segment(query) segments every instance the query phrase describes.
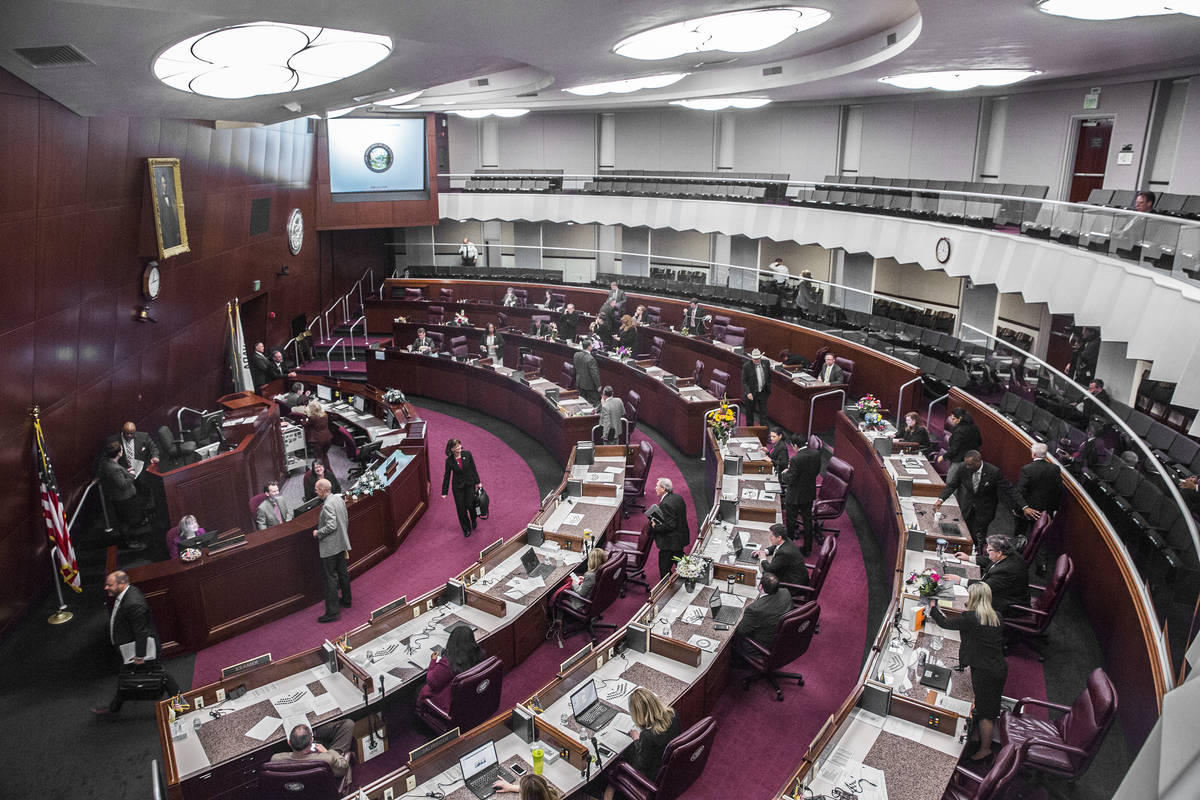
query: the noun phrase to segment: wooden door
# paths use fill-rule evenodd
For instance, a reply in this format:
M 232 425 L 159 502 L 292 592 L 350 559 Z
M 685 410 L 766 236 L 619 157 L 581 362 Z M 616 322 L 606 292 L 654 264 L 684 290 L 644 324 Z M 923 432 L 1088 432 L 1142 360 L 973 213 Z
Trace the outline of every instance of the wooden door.
M 1112 118 L 1107 119 L 1082 119 L 1077 121 L 1075 153 L 1068 199 L 1071 202 L 1085 202 L 1092 191 L 1103 187 L 1109 149 L 1113 126 Z

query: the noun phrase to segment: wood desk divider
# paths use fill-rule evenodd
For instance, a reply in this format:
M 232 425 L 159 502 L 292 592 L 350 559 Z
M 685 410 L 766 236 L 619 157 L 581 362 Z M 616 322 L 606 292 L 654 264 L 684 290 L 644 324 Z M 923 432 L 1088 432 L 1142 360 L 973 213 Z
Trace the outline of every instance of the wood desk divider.
M 344 674 L 359 690 L 369 694 L 374 692 L 373 679 L 365 669 L 351 660 L 339 648 L 335 653 L 339 667 L 338 671 Z
M 701 650 L 693 645 L 670 638 L 651 633 L 649 651 L 693 667 L 699 667 L 701 660 Z
M 505 601 L 480 592 L 468 586 L 465 590 L 466 605 L 502 619 L 506 614 L 507 605 Z

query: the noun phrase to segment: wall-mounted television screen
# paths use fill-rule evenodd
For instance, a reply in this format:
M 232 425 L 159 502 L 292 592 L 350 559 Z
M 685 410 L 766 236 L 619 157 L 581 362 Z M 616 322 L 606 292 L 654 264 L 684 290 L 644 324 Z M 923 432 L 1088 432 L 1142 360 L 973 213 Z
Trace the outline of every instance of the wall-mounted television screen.
M 382 119 L 332 119 L 327 122 L 331 193 L 333 202 L 359 202 L 428 199 L 427 156 L 425 146 L 425 120 L 424 116 Z

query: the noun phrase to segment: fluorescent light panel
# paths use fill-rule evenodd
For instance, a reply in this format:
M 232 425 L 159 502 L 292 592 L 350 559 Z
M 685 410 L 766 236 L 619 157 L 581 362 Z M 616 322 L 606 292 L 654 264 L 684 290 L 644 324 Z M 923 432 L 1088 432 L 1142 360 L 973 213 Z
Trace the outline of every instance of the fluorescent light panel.
M 766 98 L 726 97 L 716 97 L 712 98 L 699 98 L 671 101 L 671 105 L 679 105 L 693 110 L 718 111 L 731 108 L 742 109 L 752 109 L 761 107 L 771 102 Z
M 644 89 L 661 88 L 677 83 L 690 73 L 673 73 L 584 85 L 565 89 L 564 91 L 583 96 L 596 96 L 613 93 L 618 94 L 626 94 Z
M 1039 10 L 1047 14 L 1091 21 L 1110 21 L 1142 16 L 1151 16 L 1177 13 L 1200 17 L 1200 0 L 1039 0 L 1036 5 Z
M 462 109 L 460 110 L 452 110 L 448 112 L 465 118 L 475 119 L 479 119 L 491 116 L 510 118 L 522 116 L 529 113 L 529 109 Z
M 878 81 L 901 88 L 915 90 L 932 89 L 943 91 L 961 91 L 983 86 L 1001 86 L 1013 84 L 1041 73 L 1037 70 L 995 69 L 993 70 L 955 70 L 904 74 L 882 77 Z
M 791 6 L 736 11 L 697 18 L 662 26 L 627 37 L 616 44 L 613 49 L 618 55 L 639 60 L 662 60 L 690 53 L 717 51 L 740 53 L 762 50 L 777 44 L 797 33 L 819 26 L 831 18 L 830 12 L 823 9 Z

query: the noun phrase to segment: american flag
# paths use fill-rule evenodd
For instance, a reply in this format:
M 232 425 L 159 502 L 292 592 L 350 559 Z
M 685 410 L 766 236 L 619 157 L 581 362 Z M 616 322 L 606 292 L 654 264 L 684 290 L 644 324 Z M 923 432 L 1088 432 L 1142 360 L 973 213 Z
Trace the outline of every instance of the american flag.
M 39 473 L 41 505 L 54 558 L 64 582 L 77 592 L 81 592 L 81 582 L 76 558 L 65 518 L 65 510 L 59 496 L 57 485 L 46 447 L 40 420 L 35 411 L 34 420 L 34 452 L 35 468 Z

